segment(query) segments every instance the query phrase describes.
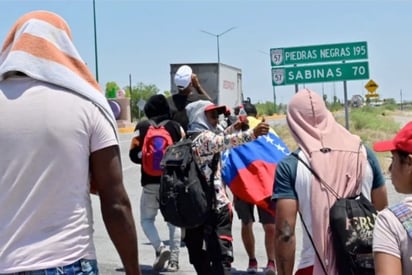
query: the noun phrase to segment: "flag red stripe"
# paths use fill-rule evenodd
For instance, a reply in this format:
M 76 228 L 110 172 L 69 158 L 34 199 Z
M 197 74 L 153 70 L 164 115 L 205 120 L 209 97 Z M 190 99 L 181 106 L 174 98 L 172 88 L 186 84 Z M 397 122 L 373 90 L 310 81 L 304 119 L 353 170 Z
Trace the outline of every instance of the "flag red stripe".
M 255 204 L 260 204 L 264 207 L 268 208 L 269 212 L 272 212 L 269 207 L 269 204 L 262 202 L 267 198 L 272 196 L 273 190 L 274 179 L 276 164 L 269 163 L 262 161 L 257 160 L 247 167 L 239 170 L 237 175 L 229 185 L 232 193 L 241 199 L 247 202 Z

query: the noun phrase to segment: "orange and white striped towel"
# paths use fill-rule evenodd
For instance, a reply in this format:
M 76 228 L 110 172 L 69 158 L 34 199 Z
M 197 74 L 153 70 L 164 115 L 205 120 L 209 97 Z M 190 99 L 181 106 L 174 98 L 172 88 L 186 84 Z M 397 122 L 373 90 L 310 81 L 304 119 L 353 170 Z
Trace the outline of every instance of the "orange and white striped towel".
M 7 72 L 20 71 L 32 78 L 59 86 L 70 90 L 90 100 L 97 105 L 104 115 L 111 123 L 117 136 L 117 125 L 112 111 L 97 82 L 89 70 L 80 56 L 72 41 L 71 32 L 67 23 L 58 15 L 54 13 L 46 11 L 35 11 L 26 14 L 16 21 L 6 38 L 0 53 L 0 81 L 2 81 Z

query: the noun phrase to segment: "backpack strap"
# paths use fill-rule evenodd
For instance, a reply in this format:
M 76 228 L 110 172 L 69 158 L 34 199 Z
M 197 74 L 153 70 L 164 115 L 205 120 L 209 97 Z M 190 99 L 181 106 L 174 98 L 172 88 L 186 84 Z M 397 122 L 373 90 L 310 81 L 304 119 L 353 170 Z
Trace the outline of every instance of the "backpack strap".
M 156 123 L 154 120 L 150 119 L 148 121 L 150 125 L 155 126 L 153 127 L 158 127 L 165 126 L 170 120 L 168 119 L 164 120 L 159 123 Z
M 212 178 L 208 180 L 210 181 L 213 181 L 214 176 L 217 170 L 219 161 L 220 161 L 220 153 L 216 153 L 215 155 L 214 153 L 211 164 L 212 174 Z M 196 139 L 201 133 L 202 132 L 194 132 L 187 135 L 188 140 L 189 139 L 192 140 L 193 143 Z
M 324 187 L 326 189 L 337 199 L 339 199 L 341 198 L 333 188 L 328 184 L 318 175 L 316 171 L 315 171 L 303 160 L 299 156 L 299 155 L 294 152 L 291 155 L 294 157 L 303 164 Z
M 149 119 L 147 120 L 150 125 L 155 126 L 157 125 L 153 120 Z
M 412 210 L 404 203 L 399 203 L 389 207 L 387 208 L 396 216 L 403 226 L 407 232 L 410 238 L 412 239 Z
M 321 265 L 323 271 L 325 275 L 327 275 L 328 274 L 322 260 L 321 259 L 320 254 L 317 249 L 315 245 L 311 234 L 303 218 L 303 216 L 300 210 L 299 209 L 299 204 L 298 206 L 298 211 L 300 219 L 307 234 L 309 238 L 316 255 Z M 293 187 L 293 191 L 297 199 L 298 199 L 298 195 L 294 184 Z
M 187 134 L 186 138 L 191 139 L 193 141 L 202 133 L 200 132 L 194 132 L 190 133 L 187 133 Z
M 328 191 L 338 200 L 342 198 L 331 186 L 322 179 L 316 171 L 312 169 L 308 163 L 303 160 L 302 159 L 299 155 L 294 152 L 290 154 L 294 157 L 304 165 L 313 175 L 327 191 Z M 363 147 L 364 148 L 360 142 L 358 150 L 357 157 L 356 175 L 358 174 L 359 160 L 360 153 Z M 358 197 L 361 193 L 362 184 L 361 180 L 359 180 L 355 188 L 360 189 L 359 195 L 357 195 Z M 320 152 L 324 153 L 328 153 L 332 150 L 329 148 L 322 148 L 321 147 Z
M 214 154 L 211 165 L 211 168 L 213 172 L 213 177 L 214 177 L 217 171 L 219 160 L 220 162 L 220 153 L 215 153 L 217 154 Z
M 164 126 L 171 120 L 166 119 L 166 120 L 161 121 L 158 125 L 159 127 Z
M 217 171 L 219 162 L 220 160 L 220 153 L 216 153 L 215 155 L 214 153 L 211 163 L 211 167 L 212 172 L 210 176 L 210 178 L 206 179 L 209 187 L 211 188 L 210 192 L 212 192 L 212 208 L 215 209 L 216 207 L 216 199 L 214 187 L 214 178 Z M 195 141 L 197 137 L 202 133 L 200 132 L 195 132 L 188 134 L 187 138 L 193 141 Z M 196 162 L 195 162 L 197 167 L 198 167 L 200 173 L 203 174 L 203 172 L 198 166 Z
M 309 238 L 316 255 L 321 265 L 323 271 L 325 275 L 327 275 L 328 274 L 323 262 L 321 259 L 320 254 L 317 249 L 314 242 L 311 234 L 305 222 L 302 214 L 300 210 L 299 209 L 299 204 L 298 207 L 298 211 L 300 218 L 300 219 L 307 234 Z M 323 180 L 318 175 L 303 159 L 299 157 L 299 155 L 294 152 L 290 154 L 294 157 L 306 167 L 322 184 Z M 299 200 L 295 185 L 293 183 L 293 191 L 297 199 Z M 325 183 L 328 188 L 330 186 Z

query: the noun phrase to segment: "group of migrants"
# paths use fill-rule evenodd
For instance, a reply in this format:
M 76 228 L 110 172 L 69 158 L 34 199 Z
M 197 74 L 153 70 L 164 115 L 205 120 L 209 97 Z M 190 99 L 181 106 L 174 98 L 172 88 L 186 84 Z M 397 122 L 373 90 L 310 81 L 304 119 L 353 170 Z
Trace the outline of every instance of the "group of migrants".
M 229 196 L 225 171 L 227 156 L 238 154 L 235 149 L 264 140 L 272 144 L 275 135 L 267 123 L 257 118 L 257 111 L 252 104 L 243 106 L 249 115 L 248 120 L 228 118 L 223 128 L 219 122 L 219 116 L 227 114 L 227 107 L 214 104 L 189 66 L 181 66 L 173 77 L 179 92 L 168 98 L 161 95 L 151 96 L 144 109 L 147 119 L 137 124 L 129 153 L 130 160 L 141 165 L 140 223 L 155 252 L 154 270 L 178 271 L 180 242 L 184 241 L 189 253 L 189 260 L 197 274 L 212 275 L 229 274 L 234 257 L 232 242 L 232 202 L 242 224 L 241 236 L 249 261 L 246 272 L 256 273 L 258 269 L 252 225 L 254 221 L 254 207 L 258 206 L 259 222 L 263 225 L 267 261 L 265 274 L 339 274 L 341 257 L 336 249 L 330 226 L 330 211 L 339 201 L 359 195 L 378 212 L 375 223 L 368 217 L 360 220 L 360 227 L 373 227 L 373 273 L 349 273 L 354 274 L 412 274 L 412 199 L 408 198 L 398 204 L 388 207 L 385 180 L 374 152 L 362 143 L 361 139 L 337 123 L 320 95 L 308 88 L 297 92 L 288 103 L 286 122 L 299 148 L 280 160 L 269 183 L 272 188 L 266 198 L 255 204 L 233 190 L 233 202 Z M 128 275 L 140 275 L 137 235 L 129 198 L 124 186 L 116 122 L 107 101 L 94 78 L 74 46 L 69 26 L 59 15 L 45 11 L 33 11 L 18 19 L 6 37 L 0 53 L 0 106 L 2 121 L 0 125 L 0 275 L 30 275 L 49 274 L 86 275 L 99 274 L 93 237 L 93 222 L 90 191 L 97 193 L 105 226 Z M 168 221 L 169 247 L 160 239 L 154 222 L 159 209 L 159 193 L 162 176 L 145 167 L 144 140 L 149 138 L 152 126 L 161 125 L 170 137 L 168 143 L 173 144 L 187 138 L 192 138 L 194 160 L 200 172 L 213 187 L 213 205 L 206 220 L 195 227 L 181 228 Z M 389 169 L 393 184 L 399 193 L 412 194 L 412 123 L 408 123 L 392 140 L 374 143 L 373 150 L 392 153 L 392 162 Z M 295 227 L 298 213 L 304 226 L 302 237 L 303 246 L 298 267 L 294 267 L 296 244 Z M 258 165 L 251 173 L 261 173 Z

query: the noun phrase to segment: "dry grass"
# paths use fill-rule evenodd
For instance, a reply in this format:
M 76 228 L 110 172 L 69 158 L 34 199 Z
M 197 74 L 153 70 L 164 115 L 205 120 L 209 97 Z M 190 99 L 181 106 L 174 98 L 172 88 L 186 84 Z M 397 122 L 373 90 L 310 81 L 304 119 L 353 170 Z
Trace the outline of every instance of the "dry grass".
M 399 113 L 393 112 L 385 112 L 385 116 L 375 115 L 371 117 L 373 118 L 369 118 L 368 123 L 357 129 L 353 126 L 359 122 L 350 120 L 349 123 L 350 127 L 350 131 L 354 134 L 360 136 L 363 141 L 368 147 L 372 148 L 372 145 L 375 141 L 391 139 L 399 128 L 399 123 L 394 120 L 393 117 L 395 115 L 399 115 Z M 277 126 L 275 130 L 285 143 L 288 147 L 290 151 L 295 151 L 298 147 L 296 143 L 290 133 L 288 128 L 285 124 L 284 126 Z M 375 153 L 381 166 L 383 172 L 386 174 L 388 173 L 388 168 L 391 162 L 390 158 L 391 154 L 388 152 L 384 153 Z M 345 125 L 345 118 L 339 115 L 337 120 L 341 125 Z
M 286 124 L 282 126 L 277 126 L 275 129 L 276 133 L 278 134 L 289 149 L 291 152 L 297 149 L 298 147 L 292 136 L 289 131 L 289 129 Z

